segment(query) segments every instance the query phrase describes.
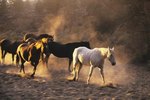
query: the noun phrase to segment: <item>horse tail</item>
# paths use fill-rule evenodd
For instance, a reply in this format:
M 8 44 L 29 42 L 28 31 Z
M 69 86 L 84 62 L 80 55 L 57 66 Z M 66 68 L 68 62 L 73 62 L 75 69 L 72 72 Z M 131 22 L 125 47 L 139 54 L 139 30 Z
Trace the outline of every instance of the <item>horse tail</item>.
M 76 67 L 77 64 L 79 60 L 78 57 L 78 48 L 76 48 L 75 50 L 74 48 L 73 57 L 73 68 Z

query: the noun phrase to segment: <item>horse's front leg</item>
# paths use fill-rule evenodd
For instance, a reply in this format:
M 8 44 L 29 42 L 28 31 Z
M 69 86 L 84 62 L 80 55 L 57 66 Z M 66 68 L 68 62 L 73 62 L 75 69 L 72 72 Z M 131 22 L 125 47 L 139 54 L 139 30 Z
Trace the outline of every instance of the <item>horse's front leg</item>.
M 2 57 L 2 61 L 3 65 L 5 61 L 5 57 L 7 53 L 6 51 L 3 51 Z
M 32 72 L 31 76 L 33 79 L 36 71 L 36 68 L 38 63 L 32 62 L 31 64 L 34 66 L 33 70 L 33 74 Z
M 1 63 L 3 63 L 3 50 L 1 46 Z
M 103 80 L 103 84 L 105 84 L 105 80 L 104 76 L 103 67 L 99 67 L 99 70 L 101 74 Z
M 14 64 L 14 54 L 12 54 L 12 64 Z
M 87 80 L 87 84 L 89 84 L 90 78 L 92 74 L 94 66 L 92 65 L 91 64 L 90 69 Z
M 46 66 L 48 70 L 49 72 L 48 63 L 48 62 L 50 54 L 47 54 L 45 58 L 45 59 Z

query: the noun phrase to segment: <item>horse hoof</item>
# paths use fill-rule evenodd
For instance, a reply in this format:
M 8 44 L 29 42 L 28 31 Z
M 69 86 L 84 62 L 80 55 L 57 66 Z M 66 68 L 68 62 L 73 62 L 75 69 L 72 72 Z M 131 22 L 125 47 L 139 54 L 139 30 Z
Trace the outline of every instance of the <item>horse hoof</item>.
M 31 78 L 34 78 L 34 75 L 31 75 Z
M 75 78 L 68 77 L 67 80 L 70 81 L 75 81 Z

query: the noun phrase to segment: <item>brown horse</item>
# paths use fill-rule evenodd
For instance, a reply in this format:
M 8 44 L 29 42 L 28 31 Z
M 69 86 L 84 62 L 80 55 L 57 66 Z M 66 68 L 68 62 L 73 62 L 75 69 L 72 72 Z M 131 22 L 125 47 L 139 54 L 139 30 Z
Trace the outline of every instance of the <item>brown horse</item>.
M 29 44 L 25 43 L 20 44 L 17 50 L 17 54 L 16 61 L 17 65 L 19 64 L 19 60 L 21 60 L 21 62 L 20 73 L 23 69 L 23 73 L 25 74 L 24 65 L 25 62 L 30 62 L 31 65 L 34 66 L 33 72 L 31 76 L 32 77 L 34 77 L 35 71 L 36 73 L 36 68 L 39 62 L 42 55 L 48 51 L 48 47 L 47 43 L 45 43 L 40 40 L 38 41 L 37 41 L 33 43 Z

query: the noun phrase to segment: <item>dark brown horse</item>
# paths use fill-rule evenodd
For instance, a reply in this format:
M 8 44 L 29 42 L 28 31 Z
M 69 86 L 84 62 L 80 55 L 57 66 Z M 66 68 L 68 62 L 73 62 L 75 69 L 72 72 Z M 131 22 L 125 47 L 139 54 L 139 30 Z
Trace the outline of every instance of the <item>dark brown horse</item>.
M 4 63 L 5 57 L 7 53 L 8 53 L 12 54 L 12 63 L 14 63 L 14 57 L 16 53 L 18 46 L 23 42 L 21 41 L 13 41 L 13 42 L 8 39 L 3 39 L 0 41 L 1 51 L 1 55 L 2 63 Z
M 20 59 L 21 63 L 20 72 L 21 72 L 23 71 L 25 75 L 24 64 L 26 62 L 30 62 L 30 64 L 34 67 L 33 72 L 31 76 L 32 77 L 34 77 L 35 71 L 36 73 L 36 68 L 40 60 L 40 58 L 42 58 L 43 53 L 49 52 L 48 51 L 48 47 L 47 43 L 43 43 L 41 40 L 37 41 L 31 44 L 24 43 L 20 44 L 17 50 L 16 62 L 18 66 L 19 62 Z

